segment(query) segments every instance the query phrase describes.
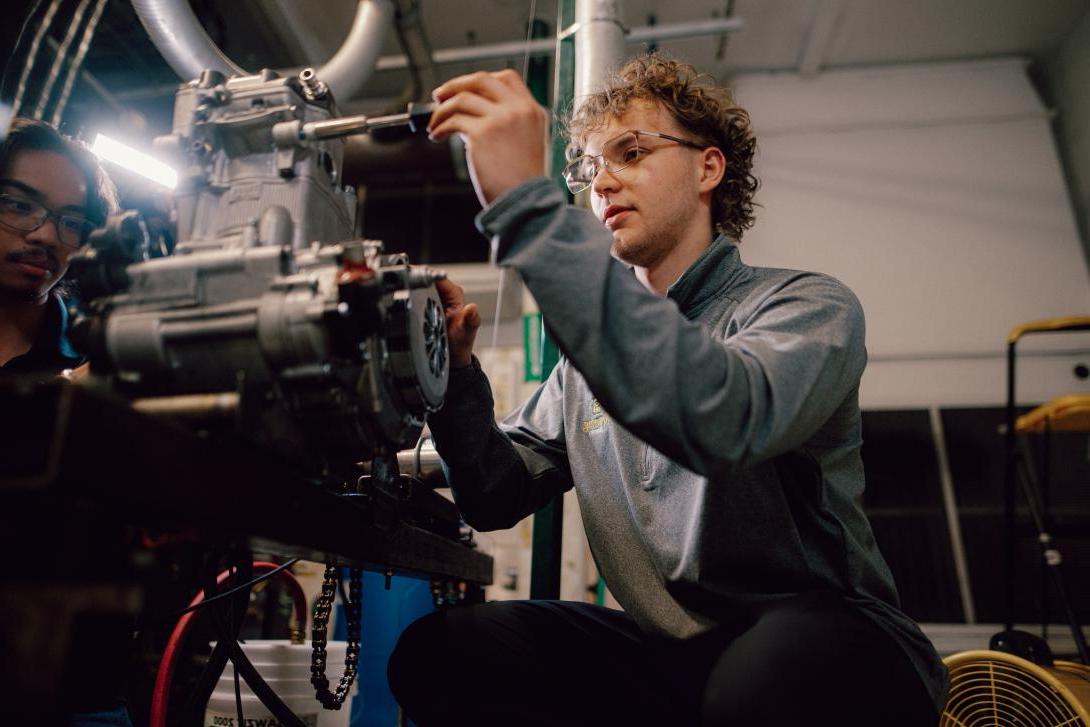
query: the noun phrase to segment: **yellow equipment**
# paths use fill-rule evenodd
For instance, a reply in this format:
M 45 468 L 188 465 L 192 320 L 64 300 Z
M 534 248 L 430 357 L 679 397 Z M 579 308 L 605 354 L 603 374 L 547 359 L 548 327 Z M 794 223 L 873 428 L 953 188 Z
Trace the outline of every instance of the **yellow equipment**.
M 1090 668 L 1077 663 L 1057 660 L 1052 668 L 1046 668 L 1016 656 L 1000 651 L 980 650 L 958 653 L 943 660 L 950 672 L 950 689 L 939 727 L 991 727 L 1013 725 L 1028 727 L 1090 727 Z

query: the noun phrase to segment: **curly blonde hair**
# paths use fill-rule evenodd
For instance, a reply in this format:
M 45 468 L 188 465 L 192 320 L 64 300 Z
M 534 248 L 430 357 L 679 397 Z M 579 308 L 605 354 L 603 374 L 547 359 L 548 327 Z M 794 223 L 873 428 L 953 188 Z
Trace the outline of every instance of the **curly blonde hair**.
M 718 231 L 737 241 L 754 222 L 754 198 L 759 182 L 752 172 L 756 143 L 747 112 L 735 104 L 729 90 L 717 84 L 708 76 L 699 74 L 692 65 L 669 57 L 658 51 L 634 57 L 613 75 L 602 90 L 587 97 L 566 122 L 570 150 L 582 148 L 588 134 L 607 125 L 610 119 L 623 115 L 636 100 L 660 104 L 698 143 L 719 148 L 726 158 L 727 166 L 724 178 L 714 191 L 712 202 L 712 221 Z

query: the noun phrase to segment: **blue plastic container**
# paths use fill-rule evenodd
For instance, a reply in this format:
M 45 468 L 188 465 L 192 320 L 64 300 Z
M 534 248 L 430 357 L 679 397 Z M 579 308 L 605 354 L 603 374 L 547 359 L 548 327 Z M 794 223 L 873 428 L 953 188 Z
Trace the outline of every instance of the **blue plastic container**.
M 398 727 L 398 706 L 389 689 L 386 674 L 387 662 L 400 635 L 409 624 L 435 609 L 429 581 L 406 577 L 392 577 L 389 591 L 385 587 L 385 575 L 366 571 L 363 575 L 362 591 L 363 597 L 360 659 L 357 692 L 352 703 L 351 727 Z M 346 640 L 347 633 L 342 604 L 338 600 L 334 633 L 334 639 Z M 347 571 L 342 577 L 347 580 Z

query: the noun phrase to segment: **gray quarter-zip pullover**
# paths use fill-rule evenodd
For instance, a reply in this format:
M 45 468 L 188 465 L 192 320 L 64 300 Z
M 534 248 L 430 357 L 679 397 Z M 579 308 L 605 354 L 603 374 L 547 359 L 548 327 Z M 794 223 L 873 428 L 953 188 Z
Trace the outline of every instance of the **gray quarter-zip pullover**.
M 498 427 L 493 420 L 491 391 L 478 366 L 452 371 L 447 404 L 430 422 L 438 450 L 448 466 L 453 492 L 467 522 L 481 530 L 509 527 L 562 492 L 575 486 L 589 543 L 599 570 L 619 603 L 649 634 L 686 638 L 716 626 L 741 609 L 786 596 L 820 590 L 840 592 L 895 639 L 911 659 L 940 708 L 946 692 L 945 670 L 928 640 L 899 608 L 895 585 L 859 503 L 864 486 L 857 388 L 866 363 L 863 311 L 852 291 L 827 275 L 745 266 L 734 243 L 721 236 L 670 288 L 665 299 L 649 292 L 610 254 L 611 234 L 587 211 L 571 207 L 550 181 L 541 177 L 512 191 L 479 215 L 478 226 L 492 238 L 496 261 L 517 270 L 537 301 L 564 357 L 544 385 Z

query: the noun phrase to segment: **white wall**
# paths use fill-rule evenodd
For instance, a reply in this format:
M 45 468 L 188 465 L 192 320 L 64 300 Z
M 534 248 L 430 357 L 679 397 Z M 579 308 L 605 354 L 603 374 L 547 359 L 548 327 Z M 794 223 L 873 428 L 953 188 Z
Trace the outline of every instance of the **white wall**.
M 828 72 L 808 80 L 788 73 L 739 76 L 733 83 L 739 102 L 751 112 L 760 148 L 757 172 L 762 181 L 757 225 L 745 237 L 741 254 L 749 264 L 816 270 L 836 276 L 856 291 L 867 313 L 870 361 L 861 393 L 864 408 L 1000 404 L 1004 399 L 1005 337 L 1014 325 L 1030 320 L 1090 312 L 1090 282 L 1045 111 L 1029 83 L 1021 60 L 1010 60 Z M 1071 374 L 1074 364 L 1090 357 L 1064 351 L 1090 347 L 1090 335 L 1074 334 L 1027 342 L 1020 388 L 1025 402 L 1090 389 Z

